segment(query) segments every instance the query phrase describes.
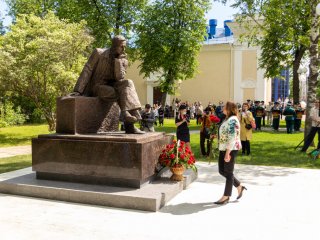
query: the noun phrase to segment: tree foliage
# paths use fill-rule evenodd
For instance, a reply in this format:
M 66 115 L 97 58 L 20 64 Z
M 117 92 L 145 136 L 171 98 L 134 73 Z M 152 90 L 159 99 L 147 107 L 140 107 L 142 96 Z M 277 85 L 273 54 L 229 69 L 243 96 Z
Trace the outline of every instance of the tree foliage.
M 44 17 L 48 11 L 54 11 L 57 16 L 61 19 L 68 19 L 73 22 L 80 22 L 84 19 L 87 23 L 87 25 L 95 39 L 94 47 L 102 47 L 110 45 L 112 36 L 121 34 L 133 41 L 132 37 L 141 18 L 142 12 L 148 0 L 44 0 L 6 0 L 9 6 L 11 15 L 15 17 L 19 14 L 26 14 L 33 13 L 38 16 Z
M 198 64 L 197 57 L 206 34 L 206 25 L 205 12 L 209 7 L 209 0 L 203 0 L 195 1 L 193 0 L 154 0 L 147 8 L 143 16 L 143 25 L 140 26 L 137 43 L 139 51 L 139 57 L 141 61 L 141 72 L 146 77 L 150 77 L 151 74 L 160 73 L 159 81 L 162 92 L 172 94 L 176 92 L 176 84 L 178 80 L 183 80 L 193 78 L 197 70 Z
M 56 17 L 53 12 L 48 12 L 43 18 L 33 15 L 20 15 L 16 20 L 16 24 L 12 25 L 10 31 L 3 36 L 2 43 L 0 47 L 0 82 L 11 95 L 16 95 L 30 100 L 42 113 L 48 122 L 50 130 L 55 130 L 55 112 L 56 98 L 65 95 L 71 91 L 86 60 L 85 54 L 88 46 L 92 43 L 93 39 L 85 29 L 85 20 L 78 23 L 69 23 Z
M 23 124 L 26 120 L 26 119 L 25 115 L 21 113 L 21 108 L 19 107 L 18 106 L 15 110 L 13 103 L 9 102 L 4 102 L 4 104 L 1 100 L 0 105 L 0 127 L 4 127 Z
M 237 19 L 248 31 L 241 37 L 250 43 L 260 46 L 262 50 L 260 62 L 260 66 L 266 70 L 265 76 L 273 78 L 279 76 L 282 69 L 288 66 L 292 68 L 293 82 L 293 93 L 294 101 L 299 101 L 299 78 L 298 71 L 301 61 L 305 55 L 310 44 L 309 38 L 310 22 L 310 14 L 311 10 L 309 0 L 237 0 L 233 6 L 240 9 L 240 14 Z

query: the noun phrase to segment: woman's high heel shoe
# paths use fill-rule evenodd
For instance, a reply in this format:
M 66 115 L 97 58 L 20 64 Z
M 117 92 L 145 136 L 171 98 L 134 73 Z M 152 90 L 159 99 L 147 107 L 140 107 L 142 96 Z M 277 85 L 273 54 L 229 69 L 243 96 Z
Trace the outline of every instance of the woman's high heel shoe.
M 214 204 L 221 205 L 228 203 L 230 198 L 229 197 L 223 201 L 220 201 L 214 202 Z
M 245 190 L 246 190 L 248 189 L 244 186 L 242 186 L 242 188 L 239 195 L 238 195 L 237 199 L 240 199 L 242 197 L 244 189 Z

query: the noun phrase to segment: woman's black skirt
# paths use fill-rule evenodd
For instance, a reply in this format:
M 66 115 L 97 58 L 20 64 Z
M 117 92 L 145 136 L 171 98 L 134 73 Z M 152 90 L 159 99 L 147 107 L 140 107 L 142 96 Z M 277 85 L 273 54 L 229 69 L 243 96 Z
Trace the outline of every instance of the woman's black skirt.
M 188 133 L 178 133 L 177 131 L 177 138 L 178 140 L 186 142 L 190 142 L 190 134 Z

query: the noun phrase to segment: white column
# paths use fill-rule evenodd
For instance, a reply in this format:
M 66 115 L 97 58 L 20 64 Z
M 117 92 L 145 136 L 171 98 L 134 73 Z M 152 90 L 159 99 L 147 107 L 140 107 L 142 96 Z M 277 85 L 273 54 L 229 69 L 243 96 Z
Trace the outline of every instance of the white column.
M 255 92 L 255 99 L 257 100 L 264 101 L 268 101 L 269 97 L 267 97 L 267 82 L 265 78 L 264 77 L 265 70 L 260 68 L 259 67 L 259 63 L 257 60 L 257 86 Z M 257 59 L 260 59 L 261 50 L 259 49 L 257 49 Z
M 153 105 L 153 86 L 150 84 L 148 84 L 147 87 L 147 103 L 149 103 L 152 107 Z
M 170 107 L 172 104 L 172 96 L 171 95 L 167 95 L 166 104 L 168 104 Z
M 243 99 L 243 90 L 241 86 L 242 80 L 242 51 L 240 48 L 234 47 L 233 51 L 233 55 L 234 61 L 233 60 L 234 75 L 233 80 L 234 78 L 234 97 L 233 95 L 234 102 L 237 102 L 242 103 Z

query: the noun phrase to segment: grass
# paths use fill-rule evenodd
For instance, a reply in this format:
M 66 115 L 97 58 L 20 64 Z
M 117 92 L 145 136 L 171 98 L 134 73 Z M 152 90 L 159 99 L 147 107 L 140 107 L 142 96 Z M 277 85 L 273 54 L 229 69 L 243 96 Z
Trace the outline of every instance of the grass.
M 20 155 L 18 156 L 11 157 L 5 158 L 0 158 L 0 174 L 3 173 L 12 171 L 28 167 L 32 166 L 31 165 L 31 155 Z
M 22 145 L 30 145 L 31 143 L 31 139 L 36 136 L 40 134 L 45 134 L 49 133 L 47 124 L 38 124 L 36 125 L 27 125 L 8 127 L 4 128 L 0 128 L 0 147 L 6 147 Z
M 254 165 L 275 166 L 305 168 L 311 168 L 320 169 L 320 159 L 316 160 L 312 159 L 306 154 L 294 149 L 301 141 L 304 136 L 303 132 L 291 134 L 287 134 L 286 132 L 254 132 L 252 141 L 251 142 L 251 156 L 241 156 L 241 151 L 237 159 L 237 163 Z M 203 161 L 208 162 L 208 159 L 201 156 L 200 147 L 200 138 L 199 134 L 191 134 L 191 147 L 198 161 Z M 175 129 L 174 121 L 170 119 L 165 121 L 165 127 L 156 127 L 156 131 L 175 132 L 176 128 Z M 192 119 L 190 126 L 190 130 L 199 130 L 201 127 L 196 125 L 196 121 Z M 285 120 L 280 121 L 280 127 L 285 128 Z M 309 151 L 314 150 L 310 146 Z M 217 161 L 217 159 L 213 159 L 210 161 Z M 302 123 L 302 127 L 304 127 L 304 123 Z
M 289 135 L 283 132 L 254 132 L 252 141 L 251 142 L 251 156 L 241 156 L 241 151 L 237 159 L 237 163 L 255 165 L 257 165 L 291 167 L 320 169 L 320 159 L 313 160 L 307 155 L 293 149 L 303 138 L 303 133 L 295 133 Z M 29 125 L 10 127 L 0 129 L 0 147 L 14 146 L 19 145 L 27 145 L 31 144 L 31 138 L 35 137 L 40 134 L 45 134 L 49 133 L 47 125 L 41 124 L 43 125 Z M 31 164 L 31 155 L 23 155 L 14 157 L 0 159 L 0 173 L 11 171 L 30 166 Z M 199 144 L 200 140 L 200 136 L 197 134 L 191 134 L 191 143 L 192 149 L 198 161 L 208 162 L 210 160 L 201 156 Z M 168 133 L 174 133 L 176 129 L 173 119 L 165 119 L 165 127 L 155 127 L 156 131 L 160 131 Z M 199 131 L 200 127 L 196 125 L 196 121 L 192 119 L 190 126 L 190 130 L 195 130 Z M 284 128 L 285 122 L 283 120 L 281 123 Z M 309 148 L 310 152 L 313 148 Z M 216 161 L 216 159 L 212 159 L 212 161 Z
M 6 147 L 24 145 L 31 145 L 31 139 L 35 137 L 40 134 L 47 134 L 49 133 L 47 124 L 36 124 L 34 125 L 30 125 L 14 126 L 10 127 L 0 128 L 0 147 Z M 175 123 L 173 119 L 164 119 L 165 126 L 161 127 L 156 127 L 156 131 L 162 131 L 167 133 L 171 133 L 176 131 Z M 196 121 L 192 119 L 191 123 L 190 130 L 198 130 L 200 127 L 196 125 Z
M 303 133 L 288 134 L 284 133 L 262 132 L 256 132 L 253 134 L 253 138 L 251 142 L 251 156 L 242 156 L 240 150 L 236 161 L 241 164 L 258 165 L 271 166 L 290 167 L 301 168 L 320 169 L 320 159 L 314 160 L 312 159 L 306 154 L 294 149 L 300 142 L 303 138 Z M 199 149 L 199 143 L 200 139 L 198 134 L 194 134 L 196 135 L 191 135 L 191 143 L 192 149 L 196 156 L 198 161 L 204 161 L 208 163 L 209 159 L 201 157 Z M 309 152 L 315 148 L 310 147 Z M 217 159 L 212 159 L 212 161 L 217 161 Z
M 36 125 L 27 125 L 8 127 L 4 128 L 0 128 L 0 147 L 6 147 L 22 145 L 31 145 L 31 139 L 35 137 L 40 134 L 45 134 L 49 133 L 48 128 L 46 124 L 38 124 Z M 160 126 L 155 127 L 156 131 L 160 131 L 168 133 L 172 133 L 176 132 L 176 127 L 173 119 L 165 119 L 164 121 L 165 125 L 162 127 L 158 127 Z M 196 125 L 196 120 L 191 120 L 191 123 L 189 127 L 191 131 L 200 129 L 200 125 Z M 280 127 L 285 128 L 285 122 L 283 119 L 280 123 Z M 303 122 L 302 128 L 304 124 Z

